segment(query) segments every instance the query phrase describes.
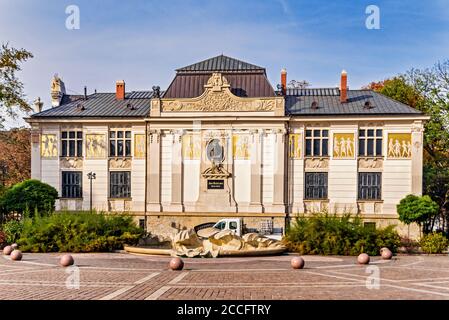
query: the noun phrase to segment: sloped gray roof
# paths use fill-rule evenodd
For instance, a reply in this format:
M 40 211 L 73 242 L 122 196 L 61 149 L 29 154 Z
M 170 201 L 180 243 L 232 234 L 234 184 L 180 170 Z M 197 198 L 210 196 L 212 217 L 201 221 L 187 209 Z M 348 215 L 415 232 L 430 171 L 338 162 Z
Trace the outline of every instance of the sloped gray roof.
M 221 71 L 226 72 L 246 72 L 250 71 L 255 72 L 265 72 L 265 68 L 260 67 L 237 59 L 222 55 L 214 57 L 205 60 L 176 70 L 178 73 L 189 72 L 217 72 Z
M 314 95 L 309 94 L 313 92 L 307 92 L 296 89 L 297 93 L 288 89 L 287 93 L 285 107 L 287 115 L 325 116 L 326 115 L 395 115 L 400 114 L 419 115 L 423 113 L 400 102 L 392 99 L 386 96 L 371 90 L 348 90 L 348 100 L 345 104 L 340 102 L 340 97 L 339 90 L 326 94 L 326 90 L 314 89 Z M 313 101 L 317 103 L 318 108 L 312 108 Z M 369 106 L 365 106 L 366 102 L 369 102 Z
M 150 102 L 153 92 L 149 91 L 134 91 L 125 94 L 125 100 L 117 100 L 115 93 L 97 93 L 88 95 L 86 101 L 78 95 L 76 100 L 70 99 L 70 96 L 64 96 L 62 100 L 63 104 L 61 106 L 48 109 L 32 115 L 31 118 L 58 117 L 116 117 L 145 117 L 149 114 L 150 108 Z M 67 104 L 63 102 L 67 100 Z

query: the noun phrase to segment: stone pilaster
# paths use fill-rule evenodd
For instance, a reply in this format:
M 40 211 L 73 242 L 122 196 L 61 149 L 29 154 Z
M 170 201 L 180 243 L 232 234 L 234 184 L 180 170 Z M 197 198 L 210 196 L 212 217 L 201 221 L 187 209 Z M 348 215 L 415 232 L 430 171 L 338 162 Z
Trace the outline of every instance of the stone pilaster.
M 160 212 L 161 210 L 160 182 L 161 166 L 160 160 L 161 144 L 161 130 L 149 130 L 148 137 L 148 141 L 149 145 L 148 148 L 149 155 L 148 153 L 147 172 L 148 172 L 147 179 L 147 197 L 148 201 L 147 206 L 147 210 L 150 212 Z
M 285 193 L 284 195 L 285 185 L 285 149 L 286 129 L 280 129 L 276 131 L 275 150 L 274 177 L 273 199 L 273 203 L 271 207 L 265 209 L 270 212 L 274 212 L 285 213 Z
M 172 162 L 172 199 L 170 207 L 170 210 L 173 211 L 179 212 L 183 211 L 182 198 L 182 185 L 183 187 L 182 174 L 182 130 L 173 132 Z
M 262 156 L 261 149 L 262 130 L 256 130 L 251 130 L 251 137 L 252 141 L 250 153 L 251 159 L 251 184 L 250 203 L 248 211 L 253 212 L 262 212 L 262 199 L 261 186 L 262 182 L 261 171 L 261 164 Z
M 41 180 L 42 177 L 41 172 L 41 150 L 40 152 L 41 145 L 40 147 L 41 131 L 39 125 L 32 124 L 31 135 L 31 178 Z
M 423 125 L 422 121 L 415 121 L 412 128 L 412 135 L 411 139 L 412 147 L 412 193 L 416 195 L 421 195 L 422 193 L 423 166 Z

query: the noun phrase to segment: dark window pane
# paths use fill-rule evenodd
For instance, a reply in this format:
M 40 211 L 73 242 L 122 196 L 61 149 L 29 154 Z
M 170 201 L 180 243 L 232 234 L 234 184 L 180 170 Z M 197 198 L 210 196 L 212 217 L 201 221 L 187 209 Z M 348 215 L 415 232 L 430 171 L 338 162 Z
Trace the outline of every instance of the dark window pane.
M 131 131 L 126 131 L 125 134 L 125 138 L 131 138 Z
M 313 155 L 316 156 L 322 155 L 321 154 L 320 145 L 320 141 L 319 139 L 315 139 L 313 142 Z
M 67 156 L 67 140 L 62 140 L 61 149 L 62 149 L 61 152 L 61 156 Z
M 313 130 L 313 136 L 316 137 L 320 137 L 320 130 Z
M 131 140 L 126 140 L 125 143 L 125 156 L 131 156 Z
M 311 137 L 312 135 L 312 130 L 306 130 L 306 137 Z
M 123 131 L 117 131 L 117 138 L 123 138 Z
M 82 139 L 82 132 L 80 131 L 77 132 L 77 137 L 78 139 Z
M 323 130 L 322 133 L 322 137 L 328 137 L 328 130 Z
M 123 140 L 117 140 L 117 156 L 122 156 L 124 155 L 123 151 L 124 153 L 123 146 Z
M 361 156 L 365 156 L 365 139 L 359 139 L 359 155 Z
M 66 139 L 67 137 L 67 133 L 68 132 L 64 131 L 62 133 L 62 139 Z
M 382 129 L 377 129 L 376 132 L 376 136 L 378 137 L 382 137 Z
M 359 177 L 358 198 L 361 200 L 381 200 L 381 173 L 359 173 Z
M 373 137 L 374 135 L 374 129 L 368 129 L 367 132 L 368 137 Z
M 110 197 L 115 198 L 127 198 L 131 196 L 131 187 L 130 172 L 111 172 L 110 175 Z
M 374 154 L 374 139 L 367 139 L 367 155 L 369 156 L 373 156 Z
M 323 139 L 322 142 L 322 156 L 328 156 L 328 139 Z
M 115 131 L 110 131 L 110 138 L 115 138 L 116 134 L 115 136 Z
M 70 139 L 74 139 L 75 137 L 75 132 L 74 131 L 70 131 L 69 133 L 69 137 Z
M 111 140 L 110 143 L 110 156 L 116 156 L 116 144 L 115 140 Z
M 75 155 L 75 141 L 73 140 L 69 140 L 69 155 L 70 157 L 74 157 Z
M 365 137 L 365 130 L 359 130 L 359 136 L 361 137 Z
M 376 142 L 376 156 L 381 156 L 382 154 L 382 139 L 377 139 Z
M 327 173 L 305 173 L 305 195 L 306 199 L 327 199 L 327 180 L 328 178 Z
M 82 149 L 83 143 L 82 145 L 82 140 L 78 140 L 77 143 L 77 155 L 78 157 L 82 157 Z
M 306 142 L 306 156 L 311 156 L 312 154 L 312 141 L 309 139 L 307 139 Z

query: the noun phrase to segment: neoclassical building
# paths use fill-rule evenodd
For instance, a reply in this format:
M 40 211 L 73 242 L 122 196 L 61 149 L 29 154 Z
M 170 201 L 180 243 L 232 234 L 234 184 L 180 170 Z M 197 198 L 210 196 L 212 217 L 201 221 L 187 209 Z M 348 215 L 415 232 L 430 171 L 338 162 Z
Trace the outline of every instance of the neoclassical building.
M 63 81 L 55 75 L 51 87 L 52 106 L 27 118 L 32 130 L 32 177 L 50 184 L 59 191 L 58 210 L 89 210 L 91 205 L 98 210 L 130 213 L 153 234 L 166 236 L 175 230 L 230 217 L 241 217 L 248 227 L 258 228 L 261 223 L 271 220 L 276 227 L 283 228 L 294 216 L 321 211 L 360 214 L 366 223 L 379 226 L 397 223 L 400 233 L 408 230 L 397 221 L 396 205 L 407 194 L 422 194 L 423 124 L 427 117 L 415 109 L 370 90 L 348 90 L 346 71 L 342 71 L 340 88 L 287 89 L 287 72 L 281 70 L 281 83 L 275 90 L 269 82 L 264 68 L 222 55 L 175 70 L 175 78 L 164 92 L 155 86 L 151 91 L 126 91 L 124 81 L 117 81 L 115 92 L 78 95 L 67 95 Z M 95 173 L 95 180 L 88 179 L 89 173 Z

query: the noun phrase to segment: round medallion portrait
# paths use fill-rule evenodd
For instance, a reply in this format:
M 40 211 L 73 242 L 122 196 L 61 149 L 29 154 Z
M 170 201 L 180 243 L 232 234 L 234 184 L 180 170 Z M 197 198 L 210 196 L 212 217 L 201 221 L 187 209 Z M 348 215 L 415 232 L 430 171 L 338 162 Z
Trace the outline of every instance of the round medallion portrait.
M 219 139 L 213 139 L 209 141 L 207 145 L 206 150 L 207 157 L 211 162 L 218 163 L 222 162 L 224 158 L 223 147 L 221 144 Z

